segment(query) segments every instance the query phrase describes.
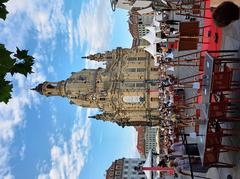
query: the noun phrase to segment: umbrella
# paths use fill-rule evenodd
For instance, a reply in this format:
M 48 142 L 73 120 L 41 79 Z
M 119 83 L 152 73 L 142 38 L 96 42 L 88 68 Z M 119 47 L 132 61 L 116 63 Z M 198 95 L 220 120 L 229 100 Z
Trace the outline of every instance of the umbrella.
M 152 150 L 149 150 L 149 152 L 145 162 L 143 166 L 144 167 L 152 167 Z M 144 172 L 147 177 L 147 179 L 152 179 L 152 171 L 146 170 L 148 171 L 144 171 Z
M 150 43 L 150 44 L 154 44 L 162 42 L 166 42 L 166 39 L 162 39 L 158 37 L 156 37 L 156 33 L 152 33 L 151 30 L 149 33 L 142 37 L 142 39 L 144 39 Z
M 146 50 L 148 52 L 154 57 L 158 54 L 156 51 L 156 44 L 152 44 L 148 46 L 143 49 Z
M 160 53 L 156 51 L 156 44 L 152 44 L 144 48 L 144 50 L 150 53 L 154 58 L 154 64 L 155 66 L 159 66 L 158 58 L 161 54 Z
M 152 26 L 159 27 L 160 27 L 160 22 L 155 19 L 154 17 L 153 20 Z

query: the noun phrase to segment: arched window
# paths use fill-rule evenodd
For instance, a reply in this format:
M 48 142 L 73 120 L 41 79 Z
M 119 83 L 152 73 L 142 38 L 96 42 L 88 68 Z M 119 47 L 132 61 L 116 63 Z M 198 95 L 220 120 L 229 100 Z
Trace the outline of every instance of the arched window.
M 46 86 L 48 87 L 46 88 L 50 89 L 54 89 L 57 85 L 58 84 L 50 84 Z

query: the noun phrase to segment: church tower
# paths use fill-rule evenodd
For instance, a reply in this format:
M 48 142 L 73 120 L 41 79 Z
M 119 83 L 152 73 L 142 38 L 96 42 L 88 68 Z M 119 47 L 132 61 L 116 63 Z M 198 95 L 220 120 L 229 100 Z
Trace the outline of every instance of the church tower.
M 34 90 L 38 92 L 43 95 L 48 96 L 63 96 L 67 95 L 65 93 L 64 87 L 65 83 L 65 81 L 55 82 L 47 82 L 47 81 L 43 83 L 38 85 L 37 87 L 32 90 Z
M 98 108 L 104 112 L 91 118 L 114 122 L 122 126 L 157 125 L 158 123 L 157 117 L 159 116 L 159 98 L 158 93 L 151 93 L 148 91 L 157 91 L 159 86 L 145 82 L 159 79 L 159 75 L 158 68 L 155 67 L 150 55 L 142 49 L 128 49 L 118 48 L 111 51 L 107 51 L 106 53 L 99 53 L 85 57 L 90 60 L 94 60 L 106 63 L 106 68 L 90 69 L 84 69 L 78 72 L 73 72 L 69 78 L 65 80 L 57 82 L 45 82 L 37 86 L 34 90 L 38 91 L 41 94 L 47 96 L 59 96 L 68 98 L 71 104 L 75 104 L 83 107 L 92 108 Z

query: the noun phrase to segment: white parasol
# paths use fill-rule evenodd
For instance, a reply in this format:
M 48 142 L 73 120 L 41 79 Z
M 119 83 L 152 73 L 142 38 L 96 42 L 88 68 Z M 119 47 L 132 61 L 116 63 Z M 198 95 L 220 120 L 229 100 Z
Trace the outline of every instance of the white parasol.
M 152 44 L 147 46 L 143 49 L 146 50 L 148 52 L 154 57 L 158 54 L 156 51 L 156 44 Z
M 156 36 L 156 33 L 150 32 L 149 33 L 142 37 L 142 39 L 144 39 L 150 43 L 150 44 L 154 44 L 164 42 L 166 42 L 166 39 L 162 39 Z
M 152 167 L 152 150 L 149 150 L 149 152 L 145 162 L 143 166 L 144 167 Z M 144 172 L 147 177 L 147 179 L 152 179 L 152 171 L 144 171 Z

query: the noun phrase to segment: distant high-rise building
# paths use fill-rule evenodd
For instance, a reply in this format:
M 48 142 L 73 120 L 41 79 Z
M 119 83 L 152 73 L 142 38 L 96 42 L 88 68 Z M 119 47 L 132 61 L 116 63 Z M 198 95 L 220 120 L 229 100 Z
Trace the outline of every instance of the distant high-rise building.
M 146 175 L 142 172 L 136 171 L 134 168 L 138 166 L 140 164 L 141 166 L 144 162 L 144 160 L 143 159 L 135 158 L 123 158 L 121 159 L 115 160 L 107 170 L 106 173 L 106 179 L 146 179 Z

